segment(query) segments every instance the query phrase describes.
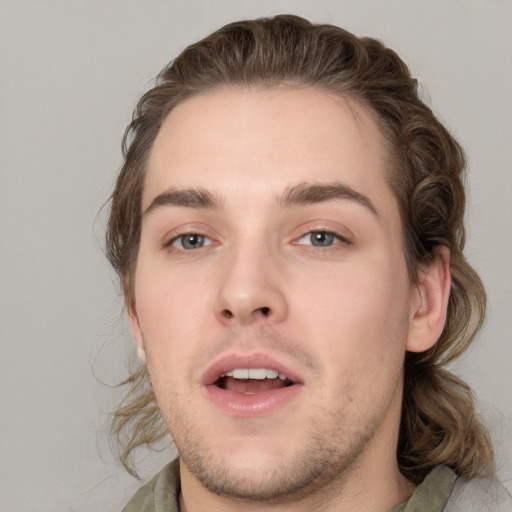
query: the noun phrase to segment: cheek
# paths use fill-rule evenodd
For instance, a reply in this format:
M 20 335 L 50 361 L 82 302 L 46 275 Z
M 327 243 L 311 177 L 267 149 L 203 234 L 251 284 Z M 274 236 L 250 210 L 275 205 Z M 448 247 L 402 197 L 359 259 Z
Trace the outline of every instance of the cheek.
M 198 315 L 191 303 L 188 290 L 181 291 L 177 284 L 161 277 L 152 280 L 151 271 L 144 270 L 140 275 L 140 285 L 136 290 L 137 312 L 144 343 L 146 362 L 152 385 L 159 405 L 162 411 L 174 408 L 178 395 L 182 395 L 188 388 L 188 381 L 185 377 L 185 369 L 193 359 L 194 340 L 198 335 L 194 332 L 199 324 Z
M 297 301 L 294 308 L 301 332 L 307 337 L 315 340 L 314 346 L 326 366 L 335 366 L 330 362 L 336 360 L 336 367 L 345 374 L 350 373 L 357 367 L 370 367 L 372 372 L 385 374 L 390 365 L 400 366 L 405 350 L 409 304 L 409 288 L 405 272 L 402 268 L 405 264 L 393 267 L 389 258 L 374 258 L 371 263 L 359 266 L 353 265 L 346 271 L 342 269 L 322 275 L 317 275 L 301 285 L 307 292 L 296 290 L 294 294 Z
M 351 411 L 359 417 L 369 417 L 382 406 L 389 403 L 401 378 L 405 348 L 407 329 L 407 317 L 403 314 L 404 303 L 401 308 L 392 290 L 385 292 L 382 288 L 372 294 L 367 293 L 359 280 L 359 289 L 348 296 L 342 293 L 334 297 L 332 302 L 317 303 L 312 315 L 318 319 L 315 332 L 309 331 L 309 336 L 314 336 L 315 354 L 321 366 L 323 399 L 338 405 L 339 409 L 345 417 Z M 310 328 L 305 323 L 304 331 Z
M 204 307 L 205 302 L 196 300 L 202 294 L 196 283 L 189 286 L 158 271 L 156 264 L 138 267 L 136 276 L 135 299 L 140 329 L 143 337 L 147 364 L 154 387 L 158 388 L 160 380 L 167 381 L 166 388 L 171 380 L 176 382 L 181 369 L 191 357 L 191 353 L 194 346 L 193 340 L 198 339 L 201 322 L 201 316 L 200 309 Z M 181 362 L 177 366 L 176 361 Z
M 211 287 L 205 280 L 195 276 L 185 276 L 179 270 L 171 271 L 159 262 L 141 264 L 137 269 L 135 284 L 135 297 L 137 310 L 142 330 L 148 337 L 151 332 L 157 333 L 164 329 L 168 329 L 168 334 L 177 333 L 181 330 L 194 328 L 200 324 L 200 313 L 209 301 L 206 293 Z

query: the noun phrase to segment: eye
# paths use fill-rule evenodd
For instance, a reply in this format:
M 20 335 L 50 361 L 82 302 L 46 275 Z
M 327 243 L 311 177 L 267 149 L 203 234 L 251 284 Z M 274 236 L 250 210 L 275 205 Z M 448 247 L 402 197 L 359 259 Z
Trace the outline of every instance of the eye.
M 209 238 L 203 235 L 195 233 L 188 233 L 179 236 L 173 239 L 170 245 L 175 248 L 183 250 L 192 250 L 201 248 L 212 244 L 212 240 Z
M 344 238 L 332 232 L 326 231 L 311 231 L 299 239 L 297 243 L 307 245 L 311 245 L 317 247 L 328 247 L 338 243 L 342 241 L 346 241 Z

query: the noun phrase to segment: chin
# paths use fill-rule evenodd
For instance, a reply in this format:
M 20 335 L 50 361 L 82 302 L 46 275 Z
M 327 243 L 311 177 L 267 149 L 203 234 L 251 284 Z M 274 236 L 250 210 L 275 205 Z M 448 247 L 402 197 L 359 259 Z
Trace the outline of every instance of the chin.
M 218 450 L 195 450 L 191 452 L 186 450 L 180 453 L 182 461 L 187 469 L 204 488 L 219 496 L 250 502 L 258 502 L 275 503 L 297 501 L 313 494 L 324 488 L 348 472 L 364 449 L 364 441 L 345 446 L 345 450 L 333 450 L 333 446 L 328 443 L 308 441 L 303 448 L 288 454 L 277 446 L 272 450 L 261 447 L 247 448 L 248 439 L 245 439 L 245 449 L 224 451 L 219 445 Z M 204 456 L 198 457 L 198 452 Z

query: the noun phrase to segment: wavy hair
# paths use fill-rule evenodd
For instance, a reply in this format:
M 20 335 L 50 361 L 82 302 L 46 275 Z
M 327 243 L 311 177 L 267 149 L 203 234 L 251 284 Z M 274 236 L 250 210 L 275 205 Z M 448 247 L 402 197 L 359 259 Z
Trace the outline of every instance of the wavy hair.
M 315 24 L 290 14 L 274 17 L 232 23 L 187 48 L 157 76 L 154 86 L 139 100 L 123 140 L 124 162 L 111 197 L 106 239 L 107 256 L 120 278 L 127 307 L 133 304 L 133 283 L 141 226 L 141 200 L 146 163 L 154 141 L 165 118 L 175 106 L 192 96 L 225 86 L 266 87 L 282 86 L 311 87 L 352 98 L 373 113 L 387 143 L 391 163 L 388 180 L 400 206 L 406 260 L 411 283 L 417 282 L 418 269 L 434 260 L 439 245 L 450 249 L 452 285 L 445 328 L 436 345 L 422 354 L 407 353 L 404 366 L 404 392 L 400 435 L 397 456 L 402 474 L 419 483 L 434 466 L 442 463 L 469 478 L 485 470 L 493 472 L 493 453 L 488 433 L 476 414 L 474 397 L 469 386 L 444 367 L 466 350 L 480 328 L 484 319 L 486 298 L 481 281 L 463 255 L 465 236 L 463 221 L 465 202 L 464 184 L 465 158 L 461 147 L 420 98 L 417 81 L 396 53 L 375 39 L 356 36 L 336 26 Z M 167 434 L 159 413 L 145 366 L 138 366 L 123 383 L 129 387 L 127 395 L 112 417 L 111 431 L 119 444 L 121 460 L 130 473 L 135 474 L 131 454 L 136 447 L 157 442 Z

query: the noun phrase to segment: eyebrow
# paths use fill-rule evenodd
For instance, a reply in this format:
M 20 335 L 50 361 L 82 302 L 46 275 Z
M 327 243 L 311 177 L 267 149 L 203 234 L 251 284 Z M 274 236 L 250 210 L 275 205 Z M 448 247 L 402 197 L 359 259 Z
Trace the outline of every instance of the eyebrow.
M 365 207 L 375 215 L 379 216 L 378 212 L 370 199 L 347 184 L 336 182 L 323 184 L 306 182 L 287 188 L 282 196 L 278 201 L 281 207 L 286 208 L 309 205 L 338 199 L 354 201 Z M 192 188 L 188 189 L 172 189 L 164 192 L 155 197 L 143 213 L 143 217 L 156 209 L 166 206 L 173 206 L 200 209 L 219 209 L 222 201 L 208 190 L 201 188 Z
M 209 209 L 213 209 L 218 208 L 220 204 L 220 200 L 216 199 L 214 195 L 206 189 L 198 188 L 193 188 L 189 189 L 172 189 L 164 192 L 155 197 L 143 213 L 143 216 L 163 206 L 174 206 L 190 208 Z
M 302 183 L 287 189 L 280 200 L 281 207 L 288 207 L 309 205 L 337 199 L 354 201 L 365 207 L 375 215 L 379 216 L 378 212 L 374 205 L 370 199 L 347 184 L 338 182 L 321 184 L 309 183 Z

